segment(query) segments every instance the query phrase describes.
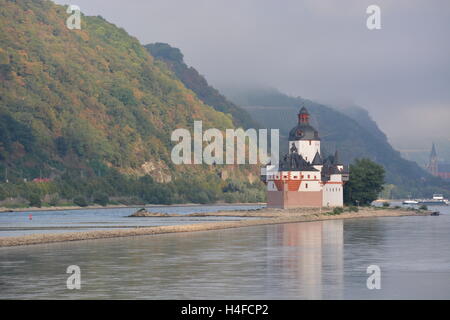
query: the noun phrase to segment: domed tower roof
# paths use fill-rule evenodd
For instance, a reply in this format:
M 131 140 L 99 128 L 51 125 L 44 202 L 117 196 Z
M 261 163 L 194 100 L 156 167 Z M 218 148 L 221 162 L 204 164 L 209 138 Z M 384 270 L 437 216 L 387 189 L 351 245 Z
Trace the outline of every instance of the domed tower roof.
M 317 130 L 309 124 L 309 119 L 310 115 L 308 111 L 305 107 L 302 107 L 298 115 L 298 124 L 290 131 L 289 136 L 289 141 L 308 140 L 320 140 Z

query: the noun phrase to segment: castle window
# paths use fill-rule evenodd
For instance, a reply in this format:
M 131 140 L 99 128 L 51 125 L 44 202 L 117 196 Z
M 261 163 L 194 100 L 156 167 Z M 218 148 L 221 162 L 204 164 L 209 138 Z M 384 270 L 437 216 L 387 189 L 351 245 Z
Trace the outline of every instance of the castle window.
M 308 179 L 310 179 L 310 175 L 308 175 Z
M 305 187 L 307 190 L 308 188 L 308 184 L 306 182 Z

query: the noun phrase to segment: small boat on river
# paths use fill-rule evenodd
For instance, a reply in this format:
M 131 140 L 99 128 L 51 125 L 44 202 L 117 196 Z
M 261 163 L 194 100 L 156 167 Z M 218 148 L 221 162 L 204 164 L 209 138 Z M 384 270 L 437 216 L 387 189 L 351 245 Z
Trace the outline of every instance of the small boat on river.
M 440 206 L 444 205 L 448 205 L 449 202 L 448 199 L 444 199 L 443 195 L 441 194 L 434 194 L 432 199 L 426 199 L 420 200 L 419 199 L 418 204 L 423 205 Z
M 402 204 L 409 205 L 414 205 L 420 203 L 416 200 L 406 200 L 402 202 L 404 203 Z

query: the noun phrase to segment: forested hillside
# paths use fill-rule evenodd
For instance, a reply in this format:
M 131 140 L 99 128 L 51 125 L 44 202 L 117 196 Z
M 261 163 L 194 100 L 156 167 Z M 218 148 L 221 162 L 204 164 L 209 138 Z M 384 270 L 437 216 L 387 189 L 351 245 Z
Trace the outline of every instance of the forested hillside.
M 82 16 L 81 30 L 71 30 L 66 27 L 67 8 L 46 0 L 0 0 L 0 180 L 0 199 L 25 197 L 29 200 L 53 201 L 83 198 L 89 202 L 95 200 L 95 193 L 99 193 L 103 199 L 107 196 L 133 196 L 143 201 L 161 203 L 197 201 L 206 202 L 223 199 L 222 191 L 229 185 L 218 178 L 219 168 L 174 166 L 170 159 L 172 131 L 177 128 L 192 128 L 194 120 L 203 120 L 204 128 L 213 127 L 221 129 L 232 128 L 235 121 L 232 115 L 217 111 L 205 103 L 179 81 L 162 61 L 153 58 L 137 39 L 100 17 Z M 202 171 L 203 179 L 188 177 Z M 29 183 L 38 178 L 41 183 Z
M 358 158 L 368 158 L 384 166 L 386 170 L 386 183 L 392 185 L 388 187 L 391 197 L 425 196 L 429 197 L 437 191 L 450 195 L 450 184 L 432 176 L 414 162 L 403 159 L 398 151 L 394 150 L 383 133 L 365 110 L 355 106 L 337 109 L 298 97 L 291 97 L 274 89 L 246 88 L 239 89 L 227 89 L 223 90 L 233 102 L 244 107 L 256 121 L 270 128 L 278 128 L 282 137 L 281 146 L 287 151 L 287 137 L 290 129 L 296 124 L 298 112 L 301 106 L 306 106 L 312 116 L 312 123 L 319 131 L 322 140 L 323 152 L 331 155 L 338 148 L 340 159 L 349 164 Z
M 245 110 L 237 106 L 228 100 L 216 89 L 209 85 L 207 81 L 195 68 L 187 66 L 184 61 L 182 52 L 177 48 L 172 47 L 165 43 L 154 43 L 145 46 L 154 57 L 166 63 L 168 67 L 172 70 L 178 79 L 189 89 L 196 93 L 201 100 L 218 111 L 232 115 L 234 124 L 238 127 L 249 128 L 258 128 L 259 126 Z

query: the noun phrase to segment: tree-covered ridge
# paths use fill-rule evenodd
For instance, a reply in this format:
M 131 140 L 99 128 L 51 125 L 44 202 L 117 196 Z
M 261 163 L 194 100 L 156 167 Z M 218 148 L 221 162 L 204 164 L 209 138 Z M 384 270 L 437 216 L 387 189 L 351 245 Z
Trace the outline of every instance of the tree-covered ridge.
M 228 100 L 216 89 L 208 84 L 207 80 L 194 68 L 186 65 L 183 59 L 184 57 L 181 51 L 177 48 L 172 47 L 168 44 L 164 43 L 154 43 L 145 46 L 155 58 L 165 62 L 167 65 L 181 82 L 189 89 L 196 93 L 198 98 L 218 111 L 232 115 L 235 126 L 246 128 L 258 128 L 259 126 L 246 111 Z
M 78 204 L 114 202 L 127 203 L 164 203 L 234 201 L 264 201 L 263 187 L 257 182 L 246 182 L 250 172 L 256 172 L 258 168 L 226 168 L 222 166 L 175 166 L 169 158 L 174 143 L 170 140 L 172 131 L 177 128 L 191 129 L 195 120 L 202 120 L 204 130 L 211 126 L 222 130 L 233 127 L 233 116 L 218 111 L 203 102 L 177 78 L 164 62 L 157 60 L 134 38 L 121 29 L 99 17 L 81 16 L 81 30 L 69 30 L 66 26 L 67 8 L 46 0 L 0 0 L 0 197 L 1 205 L 15 206 L 44 204 L 55 205 L 63 203 Z
M 244 107 L 259 123 L 270 128 L 280 129 L 280 134 L 282 138 L 280 148 L 288 149 L 287 139 L 289 131 L 296 123 L 300 106 L 305 106 L 311 114 L 312 125 L 318 130 L 322 141 L 322 151 L 326 154 L 332 154 L 338 148 L 340 158 L 346 163 L 350 163 L 357 159 L 368 158 L 382 165 L 386 171 L 386 183 L 392 185 L 389 187 L 390 193 L 385 196 L 400 197 L 430 197 L 434 193 L 443 193 L 450 197 L 450 184 L 431 175 L 420 167 L 417 163 L 403 159 L 398 151 L 394 150 L 383 133 L 365 110 L 355 107 L 337 109 L 298 97 L 292 97 L 284 94 L 274 89 L 249 88 L 224 90 L 228 97 L 236 103 Z
M 24 0 L 12 1 L 0 0 L 1 11 L 0 30 L 0 72 L 1 84 L 0 117 L 11 121 L 2 121 L 0 132 L 2 136 L 0 155 L 7 165 L 23 166 L 28 170 L 42 163 L 46 164 L 44 170 L 61 169 L 65 166 L 89 166 L 87 162 L 102 162 L 109 166 L 124 169 L 140 170 L 143 163 L 149 161 L 170 163 L 171 131 L 178 127 L 191 127 L 195 119 L 202 119 L 205 127 L 233 128 L 232 118 L 206 105 L 172 75 L 164 63 L 154 60 L 135 38 L 100 17 L 82 17 L 82 30 L 69 30 L 65 24 L 67 17 L 66 8 L 45 0 L 38 1 Z M 11 125 L 6 123 L 14 121 L 18 125 Z

